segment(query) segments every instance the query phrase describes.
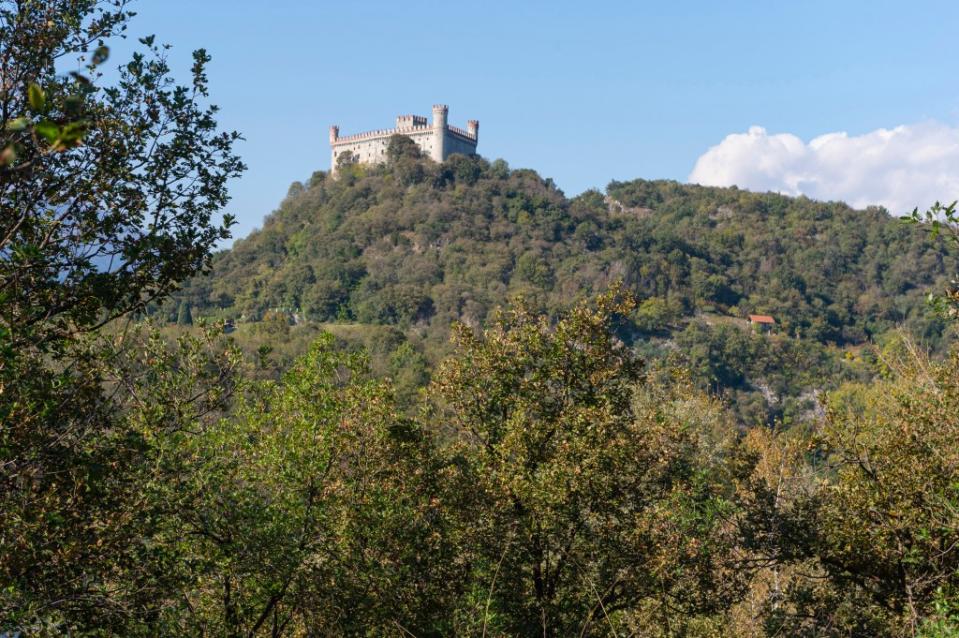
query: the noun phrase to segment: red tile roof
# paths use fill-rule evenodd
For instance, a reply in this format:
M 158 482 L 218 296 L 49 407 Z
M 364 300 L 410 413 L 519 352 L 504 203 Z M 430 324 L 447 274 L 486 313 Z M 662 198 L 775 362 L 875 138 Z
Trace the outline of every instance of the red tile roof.
M 766 315 L 749 315 L 749 319 L 751 323 L 770 324 L 774 324 L 776 323 L 773 317 Z

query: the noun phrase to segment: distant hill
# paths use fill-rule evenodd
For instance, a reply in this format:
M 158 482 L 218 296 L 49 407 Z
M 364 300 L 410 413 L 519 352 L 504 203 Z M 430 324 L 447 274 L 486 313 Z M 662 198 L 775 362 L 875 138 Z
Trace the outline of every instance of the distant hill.
M 193 316 L 215 316 L 255 323 L 273 309 L 307 323 L 391 325 L 432 362 L 444 354 L 450 322 L 459 321 L 478 327 L 497 306 L 520 294 L 545 311 L 555 311 L 621 280 L 643 301 L 623 336 L 654 358 L 678 352 L 702 382 L 732 395 L 742 406 L 743 419 L 796 418 L 812 407 L 815 390 L 846 377 L 869 374 L 871 364 L 857 347 L 902 326 L 934 349 L 942 347 L 945 327 L 927 308 L 923 298 L 956 271 L 957 261 L 918 229 L 903 224 L 880 209 L 854 210 L 843 204 L 662 181 L 611 182 L 605 195 L 594 190 L 570 199 L 553 183 L 530 170 L 510 170 L 505 162 L 454 156 L 440 166 L 409 153 L 381 167 L 349 166 L 338 180 L 318 171 L 304 184 L 297 182 L 262 228 L 215 257 L 212 275 L 193 280 L 173 302 L 191 306 Z M 771 335 L 754 335 L 743 320 L 750 313 L 772 314 L 778 325 Z M 176 317 L 175 304 L 161 314 Z

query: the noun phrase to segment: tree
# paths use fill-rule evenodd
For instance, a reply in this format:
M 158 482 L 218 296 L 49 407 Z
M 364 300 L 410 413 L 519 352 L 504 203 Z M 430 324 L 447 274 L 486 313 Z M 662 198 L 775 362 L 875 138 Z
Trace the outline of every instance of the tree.
M 427 175 L 425 158 L 420 148 L 411 138 L 401 135 L 394 135 L 390 139 L 386 152 L 389 168 L 398 182 L 405 186 L 417 184 L 423 181 Z
M 677 314 L 669 305 L 668 301 L 660 297 L 650 297 L 642 302 L 634 313 L 636 326 L 640 330 L 647 333 L 653 333 L 665 331 L 671 322 L 677 318 Z
M 391 163 L 404 159 L 420 160 L 423 156 L 419 147 L 410 137 L 403 135 L 393 135 L 390 138 L 386 151 L 387 159 Z
M 937 201 L 930 209 L 921 214 L 917 208 L 908 216 L 902 217 L 906 222 L 914 224 L 924 223 L 928 225 L 931 235 L 934 239 L 943 233 L 954 246 L 959 247 L 959 214 L 957 210 L 958 200 L 947 205 L 943 205 Z M 931 294 L 929 299 L 940 312 L 953 319 L 959 319 L 959 274 L 957 274 L 943 294 L 939 296 Z
M 462 559 L 470 568 L 467 593 L 458 615 L 458 635 L 502 634 L 511 635 L 599 635 L 631 627 L 657 627 L 666 635 L 676 635 L 712 614 L 721 613 L 737 594 L 735 579 L 716 579 L 723 553 L 735 537 L 734 506 L 715 462 L 725 426 L 717 406 L 677 379 L 667 385 L 644 381 L 643 363 L 613 336 L 613 325 L 633 309 L 631 298 L 616 290 L 598 299 L 594 307 L 581 304 L 554 324 L 522 307 L 502 314 L 480 337 L 461 325 L 454 332 L 459 354 L 446 362 L 435 377 L 429 394 L 436 398 L 433 427 L 450 440 L 451 506 L 459 512 Z
M 735 325 L 745 313 L 772 314 L 797 346 L 811 353 L 802 360 L 768 357 L 773 348 L 750 348 L 746 373 L 705 380 L 735 403 L 745 425 L 772 421 L 792 404 L 808 402 L 813 393 L 834 388 L 847 376 L 872 374 L 866 366 L 842 361 L 843 352 L 825 342 L 860 345 L 901 323 L 940 353 L 945 351 L 948 324 L 927 309 L 925 291 L 943 286 L 957 267 L 952 255 L 916 228 L 910 228 L 879 210 L 851 211 L 845 205 L 777 195 L 640 180 L 611 185 L 607 197 L 594 191 L 570 199 L 531 170 L 509 170 L 505 165 L 461 156 L 440 164 L 425 159 L 359 167 L 338 174 L 340 179 L 309 182 L 305 191 L 287 197 L 259 231 L 217 255 L 214 276 L 194 279 L 179 296 L 191 301 L 195 313 L 261 316 L 267 308 L 298 305 L 314 320 L 331 321 L 341 315 L 363 322 L 409 325 L 409 337 L 430 343 L 423 350 L 433 367 L 449 352 L 448 325 L 457 318 L 481 326 L 489 311 L 520 292 L 553 317 L 620 279 L 639 297 L 666 299 L 668 320 L 656 325 L 657 318 L 640 311 L 636 318 L 646 330 L 624 330 L 650 360 L 667 356 L 676 340 L 681 355 L 692 354 L 677 337 L 697 320 L 698 304 L 708 303 L 717 313 L 700 318 L 717 328 Z M 768 402 L 763 369 L 778 367 L 778 403 Z
M 356 157 L 351 151 L 347 150 L 338 154 L 336 160 L 336 165 L 338 169 L 346 168 L 352 165 L 358 161 Z
M 193 321 L 190 303 L 181 300 L 178 311 L 176 324 L 181 325 L 192 325 Z
M 817 553 L 828 574 L 842 591 L 859 587 L 869 598 L 876 614 L 889 617 L 891 635 L 914 635 L 923 617 L 933 611 L 939 593 L 946 592 L 952 597 L 959 587 L 959 457 L 955 444 L 959 431 L 959 356 L 954 355 L 947 361 L 933 364 L 914 352 L 906 356 L 891 379 L 866 387 L 854 388 L 835 398 L 821 436 L 822 453 L 832 462 L 834 476 L 819 497 Z
M 123 32 L 130 17 L 126 0 L 25 2 L 0 1 L 0 62 L 5 86 L 0 95 L 0 389 L 0 505 L 7 532 L 0 536 L 0 631 L 69 633 L 93 628 L 124 633 L 144 607 L 127 596 L 143 591 L 123 567 L 138 561 L 139 527 L 143 516 L 137 479 L 145 463 L 144 433 L 132 430 L 120 417 L 121 392 L 110 382 L 106 363 L 120 356 L 99 328 L 168 295 L 184 278 L 203 270 L 217 241 L 228 236 L 231 217 L 215 218 L 228 199 L 225 183 L 244 168 L 231 149 L 239 135 L 218 131 L 215 106 L 207 106 L 206 53 L 195 52 L 191 83 L 180 87 L 172 80 L 163 49 L 149 36 L 128 63 L 118 67 L 114 84 L 101 86 L 100 68 L 109 54 L 108 42 Z M 57 71 L 72 65 L 80 70 L 64 76 Z
M 227 237 L 232 218 L 227 214 L 220 223 L 213 218 L 228 201 L 226 182 L 244 168 L 231 149 L 239 134 L 219 132 L 215 119 L 216 107 L 202 105 L 207 95 L 206 52 L 195 51 L 191 85 L 173 85 L 163 51 L 152 36 L 142 40 L 144 50 L 119 68 L 114 86 L 95 87 L 96 65 L 105 57 L 105 40 L 123 30 L 129 15 L 123 2 L 60 2 L 4 2 L 0 11 L 0 62 L 14 86 L 0 96 L 0 145 L 17 149 L 16 157 L 0 170 L 0 249 L 6 257 L 0 264 L 0 322 L 9 330 L 14 346 L 49 345 L 51 341 L 98 326 L 169 294 L 180 281 L 204 268 L 217 241 Z M 82 125 L 83 135 L 67 145 L 43 134 L 43 123 L 64 121 Z M 94 77 L 57 75 L 57 63 L 76 58 Z M 32 132 L 10 125 L 24 120 L 36 123 Z
M 276 382 L 246 383 L 240 400 L 228 417 L 205 423 L 201 413 L 186 411 L 176 427 L 163 427 L 154 440 L 158 471 L 147 483 L 147 501 L 156 504 L 155 516 L 161 520 L 149 541 L 175 554 L 169 565 L 175 585 L 158 604 L 159 626 L 172 635 L 385 635 L 402 626 L 418 635 L 432 626 L 442 626 L 451 560 L 446 551 L 443 516 L 436 498 L 436 472 L 429 438 L 395 413 L 389 385 L 370 379 L 365 354 L 337 352 L 332 334 L 325 334 Z M 173 392 L 186 378 L 163 364 L 152 374 L 142 376 L 140 394 L 162 387 Z M 152 418 L 173 418 L 169 410 L 151 413 L 153 401 L 132 413 L 139 424 L 156 433 Z M 150 358 L 163 360 L 162 350 Z
M 959 500 L 957 494 L 959 460 L 954 443 L 959 431 L 959 357 L 933 363 L 905 342 L 897 353 L 891 347 L 885 352 L 886 378 L 869 384 L 849 384 L 831 394 L 825 419 L 814 433 L 786 432 L 774 436 L 752 431 L 747 438 L 749 447 L 760 454 L 751 490 L 749 541 L 752 562 L 763 567 L 753 587 L 767 636 L 884 636 L 951 635 L 955 630 L 956 591 L 959 586 Z

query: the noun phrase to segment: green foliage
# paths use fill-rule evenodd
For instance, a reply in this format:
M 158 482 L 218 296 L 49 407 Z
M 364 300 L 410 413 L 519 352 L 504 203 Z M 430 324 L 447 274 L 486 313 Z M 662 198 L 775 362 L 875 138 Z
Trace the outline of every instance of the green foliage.
M 959 247 L 959 213 L 957 209 L 959 201 L 955 201 L 948 205 L 943 205 L 937 201 L 931 208 L 923 213 L 916 209 L 910 215 L 903 218 L 909 224 L 923 224 L 929 228 L 930 236 L 935 239 L 944 234 L 953 246 Z M 954 320 L 959 319 L 959 274 L 955 275 L 942 295 L 930 293 L 929 302 L 940 314 Z
M 419 352 L 408 342 L 403 342 L 391 353 L 389 361 L 389 374 L 395 386 L 399 405 L 404 406 L 413 405 L 419 390 L 427 385 L 430 379 L 428 362 L 423 355 Z
M 756 448 L 766 475 L 751 491 L 755 496 L 750 535 L 759 555 L 772 558 L 767 579 L 776 588 L 763 594 L 765 635 L 834 636 L 881 636 L 952 635 L 955 631 L 955 595 L 959 575 L 957 486 L 959 479 L 955 441 L 959 431 L 959 355 L 934 363 L 908 346 L 897 359 L 890 356 L 887 378 L 868 384 L 849 384 L 831 396 L 827 416 L 816 432 L 803 435 L 779 435 Z
M 394 135 L 390 140 L 386 153 L 390 169 L 398 183 L 409 186 L 423 182 L 426 178 L 427 173 L 423 155 L 417 144 L 407 136 Z
M 87 415 L 113 424 L 88 439 L 88 452 L 112 469 L 98 472 L 88 458 L 69 467 L 70 490 L 0 493 L 0 506 L 17 524 L 1 539 L 3 578 L 15 584 L 0 594 L 0 612 L 36 634 L 91 630 L 122 635 L 379 635 L 397 633 L 418 635 L 905 636 L 911 627 L 929 636 L 948 636 L 954 622 L 947 591 L 955 591 L 955 414 L 959 414 L 958 361 L 933 364 L 900 347 L 887 349 L 887 378 L 872 385 L 853 385 L 834 395 L 828 419 L 815 439 L 793 430 L 774 435 L 757 428 L 738 443 L 732 415 L 675 369 L 645 365 L 618 336 L 636 309 L 629 293 L 618 289 L 551 320 L 521 304 L 500 314 L 482 334 L 460 324 L 454 331 L 455 353 L 440 367 L 412 420 L 402 415 L 389 382 L 374 379 L 366 354 L 325 333 L 279 377 L 261 377 L 216 325 L 201 331 L 181 329 L 175 342 L 152 330 L 120 331 L 113 343 L 90 344 L 98 382 L 68 386 L 88 393 Z M 363 337 L 370 346 L 391 352 L 392 373 L 418 376 L 408 386 L 422 385 L 426 362 L 397 332 Z M 3 449 L 46 434 L 26 409 L 7 415 L 25 428 L 0 440 Z M 22 396 L 55 396 L 35 390 L 50 375 L 44 372 L 11 386 Z M 43 601 L 79 596 L 74 580 L 83 579 L 82 601 L 50 613 Z M 77 506 L 96 523 L 88 527 L 59 517 Z M 77 421 L 78 395 L 56 415 Z M 111 578 L 97 581 L 88 561 L 102 561 Z M 735 330 L 747 348 L 768 338 Z M 36 560 L 54 551 L 57 561 Z
M 921 623 L 918 634 L 919 638 L 959 638 L 959 612 L 955 601 L 951 600 L 940 591 L 936 598 L 933 613 Z
M 126 2 L 0 2 L 0 64 L 17 82 L 5 88 L 0 135 L 0 500 L 0 635 L 182 636 L 449 635 L 621 636 L 955 636 L 959 585 L 959 352 L 941 361 L 920 354 L 908 332 L 942 352 L 948 326 L 919 303 L 923 291 L 957 271 L 954 253 L 876 210 L 665 182 L 614 183 L 571 200 L 534 172 L 461 155 L 435 165 L 406 138 L 391 140 L 387 165 L 367 168 L 344 156 L 336 180 L 320 172 L 293 187 L 265 228 L 215 258 L 215 278 L 195 279 L 177 299 L 165 299 L 182 280 L 210 266 L 210 250 L 231 224 L 212 217 L 228 201 L 224 183 L 243 168 L 205 103 L 207 54 L 196 52 L 191 86 L 174 85 L 161 48 L 150 35 L 110 86 L 97 88 L 109 38 L 124 33 Z M 910 219 L 956 235 L 955 204 Z M 110 320 L 149 308 L 179 325 L 110 324 Z M 781 331 L 752 334 L 741 315 L 757 311 L 774 314 Z M 74 58 L 84 73 L 57 76 L 58 61 Z M 817 397 L 840 384 L 822 415 Z M 692 370 L 673 367 L 673 350 Z
M 191 85 L 178 87 L 172 80 L 161 46 L 146 38 L 129 63 L 120 67 L 113 86 L 95 86 L 107 50 L 103 40 L 121 34 L 129 16 L 124 3 L 4 2 L 0 6 L 0 58 L 7 77 L 19 79 L 1 95 L 0 147 L 16 150 L 0 168 L 4 188 L 0 203 L 0 250 L 6 256 L 0 263 L 0 323 L 10 329 L 9 336 L 19 346 L 50 345 L 76 331 L 89 329 L 169 294 L 178 282 L 206 267 L 213 245 L 229 235 L 230 216 L 216 222 L 213 217 L 228 202 L 225 183 L 244 168 L 231 149 L 239 135 L 219 132 L 215 119 L 216 107 L 207 106 L 206 53 L 196 51 Z M 72 58 L 92 76 L 58 75 L 55 67 Z
M 351 151 L 347 150 L 340 153 L 337 157 L 337 169 L 347 169 L 352 165 L 356 163 L 357 159 Z
M 612 323 L 630 313 L 633 301 L 615 291 L 597 300 L 596 307 L 578 306 L 551 328 L 546 318 L 519 307 L 499 317 L 481 337 L 461 326 L 454 332 L 459 354 L 445 363 L 430 388 L 437 405 L 429 420 L 450 442 L 452 506 L 458 513 L 463 556 L 470 566 L 467 595 L 457 615 L 457 635 L 615 635 L 623 627 L 657 627 L 671 636 L 694 624 L 699 616 L 725 608 L 741 583 L 719 575 L 733 537 L 727 524 L 735 509 L 730 486 L 717 463 L 726 426 L 717 407 L 677 379 L 668 387 L 644 383 L 643 364 L 611 333 Z
M 63 371 L 52 370 L 47 361 L 23 351 L 3 358 L 0 383 L 5 390 L 0 408 L 0 452 L 4 461 L 0 506 L 8 525 L 0 540 L 0 616 L 5 630 L 20 626 L 42 635 L 41 626 L 51 635 L 99 630 L 102 634 L 135 635 L 168 591 L 173 545 L 151 542 L 165 504 L 150 498 L 154 470 L 159 460 L 152 446 L 156 438 L 189 422 L 199 424 L 216 415 L 233 392 L 238 361 L 233 350 L 218 343 L 213 332 L 185 338 L 172 350 L 160 339 L 142 340 L 137 332 L 74 341 L 62 357 L 73 364 Z
M 402 135 L 393 135 L 390 139 L 386 151 L 387 158 L 390 163 L 395 163 L 405 159 L 417 160 L 422 158 L 422 154 L 418 145 L 409 137 Z
M 163 49 L 148 38 L 109 85 L 99 86 L 110 39 L 121 36 L 130 15 L 124 2 L 55 2 L 0 2 L 0 65 L 4 70 L 0 132 L 0 351 L 0 508 L 5 524 L 0 539 L 0 634 L 59 635 L 98 631 L 100 635 L 131 633 L 151 605 L 157 583 L 144 581 L 138 566 L 152 561 L 153 549 L 142 544 L 151 506 L 143 501 L 142 480 L 149 461 L 147 433 L 122 419 L 127 401 L 145 401 L 144 395 L 127 395 L 127 376 L 114 374 L 114 364 L 124 357 L 124 341 L 99 330 L 113 319 L 144 309 L 150 300 L 165 298 L 180 281 L 207 266 L 213 244 L 228 235 L 229 215 L 220 222 L 213 217 L 227 201 L 226 182 L 243 168 L 231 148 L 238 135 L 219 132 L 206 93 L 205 52 L 195 53 L 192 83 L 178 87 L 170 76 Z M 172 419 L 191 404 L 206 405 L 202 395 L 186 394 L 151 407 Z M 211 393 L 219 397 L 230 384 L 220 378 Z M 186 376 L 193 370 L 185 358 L 174 365 Z M 58 69 L 73 64 L 84 73 L 58 74 Z
M 325 335 L 276 383 L 270 381 L 245 386 L 244 397 L 227 417 L 207 425 L 185 420 L 181 427 L 166 430 L 152 442 L 160 463 L 149 500 L 163 505 L 163 518 L 153 542 L 176 549 L 177 589 L 163 605 L 162 626 L 172 633 L 210 632 L 215 635 L 256 635 L 287 626 L 314 636 L 336 627 L 339 634 L 364 635 L 392 632 L 397 621 L 414 630 L 430 620 L 444 589 L 442 523 L 431 500 L 432 463 L 429 443 L 413 426 L 395 415 L 388 388 L 369 379 L 363 355 L 336 352 L 332 335 Z M 170 375 L 165 365 L 156 373 Z
M 676 343 L 686 355 L 685 364 L 698 383 L 731 398 L 740 422 L 749 426 L 760 424 L 771 425 L 777 421 L 789 425 L 817 416 L 820 390 L 846 381 L 868 378 L 874 373 L 870 363 L 838 357 L 836 352 L 813 341 L 797 339 L 784 335 L 756 333 L 734 324 L 709 325 L 701 321 L 693 321 L 675 336 Z M 759 398 L 761 402 L 754 402 L 750 398 Z
M 940 352 L 948 338 L 947 324 L 924 304 L 925 291 L 944 282 L 957 265 L 953 254 L 877 209 L 856 212 L 841 204 L 663 182 L 612 182 L 607 197 L 592 190 L 572 200 L 530 170 L 511 170 L 504 162 L 454 156 L 442 164 L 415 158 L 408 144 L 396 139 L 397 158 L 380 167 L 364 166 L 361 173 L 317 177 L 289 196 L 259 230 L 216 257 L 212 277 L 194 278 L 181 294 L 198 312 L 226 318 L 258 320 L 271 307 L 297 307 L 308 321 L 397 326 L 434 367 L 449 351 L 449 325 L 455 321 L 482 327 L 492 311 L 522 293 L 536 309 L 555 315 L 620 280 L 642 303 L 620 336 L 655 360 L 673 354 L 673 343 L 707 373 L 695 375 L 698 383 L 727 393 L 746 424 L 807 414 L 811 397 L 863 372 L 869 365 L 847 365 L 844 349 L 854 349 L 900 325 Z M 748 360 L 734 362 L 735 373 L 712 374 L 708 371 L 731 367 L 713 343 L 737 341 L 724 327 L 737 326 L 746 332 L 745 315 L 756 312 L 774 315 L 783 338 L 772 348 L 750 347 Z M 785 348 L 796 354 L 756 359 Z
M 193 324 L 192 314 L 190 304 L 184 301 L 180 303 L 176 323 L 179 325 L 187 326 Z
M 824 452 L 835 465 L 833 487 L 823 494 L 819 518 L 821 536 L 818 551 L 827 570 L 839 582 L 862 588 L 877 607 L 901 620 L 904 627 L 915 627 L 919 618 L 929 613 L 938 590 L 956 591 L 959 571 L 959 507 L 959 463 L 955 443 L 959 433 L 959 355 L 944 363 L 930 363 L 913 356 L 893 380 L 850 393 L 840 404 L 834 405 L 821 437 Z

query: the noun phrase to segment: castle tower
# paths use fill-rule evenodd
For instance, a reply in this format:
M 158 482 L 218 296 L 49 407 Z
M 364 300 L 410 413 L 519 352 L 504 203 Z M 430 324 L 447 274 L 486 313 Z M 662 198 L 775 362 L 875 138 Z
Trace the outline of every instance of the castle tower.
M 446 140 L 448 109 L 447 105 L 434 105 L 432 109 L 432 114 L 433 142 L 431 158 L 438 163 L 443 161 L 445 157 Z
M 478 136 L 479 120 L 469 120 L 467 123 L 467 131 L 470 136 L 478 141 Z
M 330 173 L 335 175 L 336 169 L 336 153 L 335 146 L 339 136 L 339 127 L 336 125 L 331 125 L 329 131 L 329 136 L 331 148 L 331 166 Z

